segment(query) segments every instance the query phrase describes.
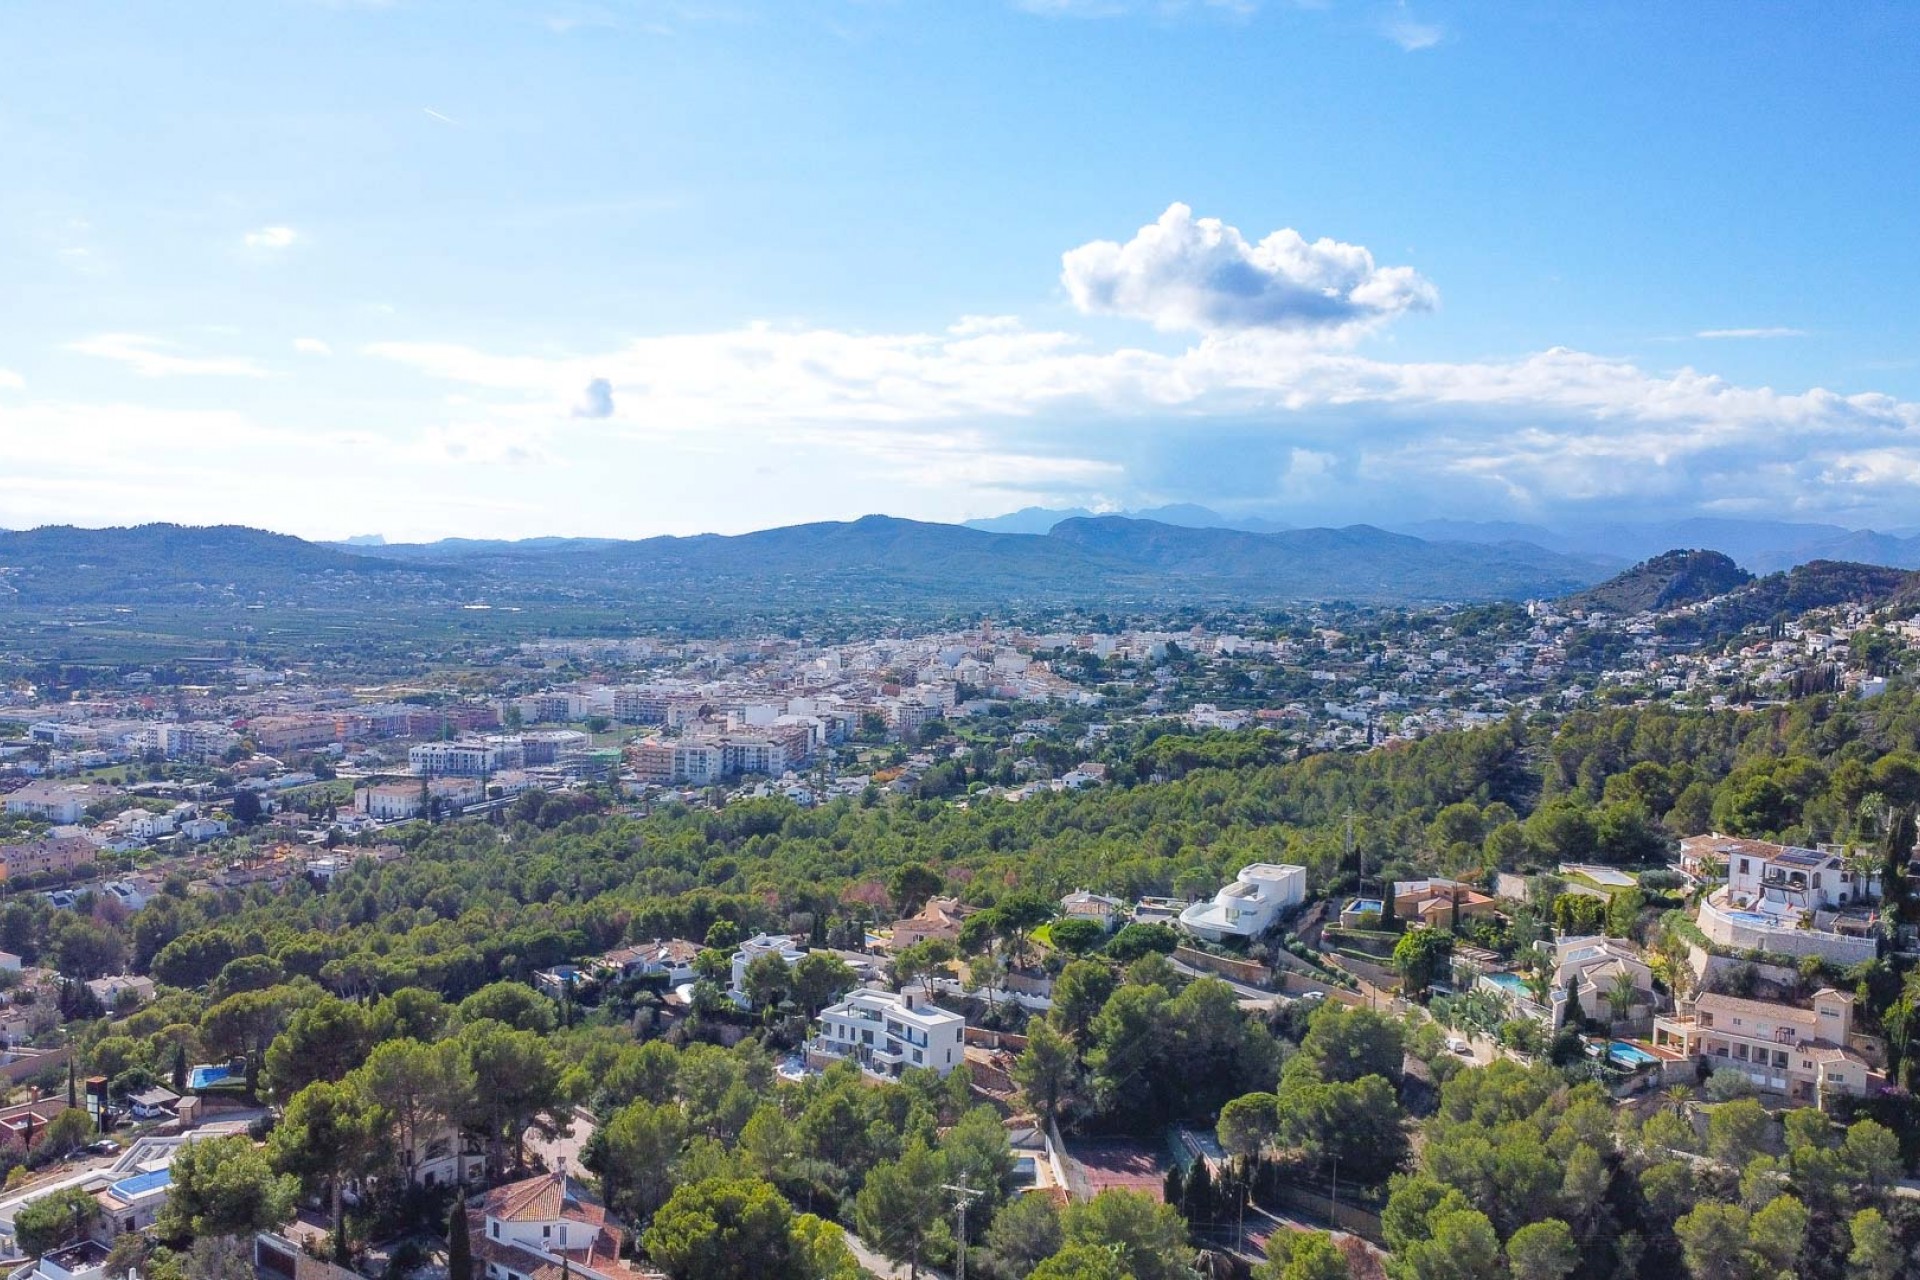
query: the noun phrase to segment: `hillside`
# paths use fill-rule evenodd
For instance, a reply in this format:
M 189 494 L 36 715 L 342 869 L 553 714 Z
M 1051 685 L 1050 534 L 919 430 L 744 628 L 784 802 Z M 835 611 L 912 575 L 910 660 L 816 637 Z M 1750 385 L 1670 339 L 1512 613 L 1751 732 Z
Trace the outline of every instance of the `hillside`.
M 403 565 L 275 533 L 238 526 L 193 527 L 168 523 L 104 529 L 46 526 L 24 531 L 0 531 L 0 598 L 15 604 L 248 603 L 260 598 L 298 598 L 368 587 L 390 588 L 411 577 Z
M 802 614 L 847 607 L 926 611 L 1024 606 L 1341 600 L 1388 605 L 1565 595 L 1600 578 L 1609 565 L 1524 544 L 1434 543 L 1365 526 L 1266 532 L 1181 526 L 1109 516 L 1065 520 L 1045 536 L 995 533 L 953 525 L 870 516 L 849 522 L 820 522 L 729 536 L 662 537 L 636 541 L 550 538 L 525 542 L 459 541 L 419 545 L 326 545 L 245 528 L 159 525 L 93 530 L 59 527 L 0 534 L 0 583 L 16 605 L 76 606 L 151 603 L 205 605 L 327 601 L 365 604 L 579 606 L 686 620 L 776 612 Z
M 1752 582 L 1754 578 L 1723 553 L 1707 550 L 1671 550 L 1649 559 L 1607 581 L 1569 597 L 1564 603 L 1572 608 L 1630 614 L 1702 602 L 1732 592 Z
M 816 603 L 885 603 L 983 607 L 1003 604 L 1336 599 L 1386 603 L 1517 598 L 1562 594 L 1594 582 L 1608 566 L 1522 544 L 1433 543 L 1364 526 L 1262 532 L 1177 525 L 1113 516 L 1062 519 L 1045 535 L 998 532 L 870 515 L 851 522 L 822 522 L 727 536 L 664 537 L 638 541 L 544 540 L 537 544 L 462 543 L 358 548 L 367 554 L 427 565 L 446 562 L 479 572 L 501 596 L 562 589 L 580 598 L 639 594 L 737 605 L 760 597 Z

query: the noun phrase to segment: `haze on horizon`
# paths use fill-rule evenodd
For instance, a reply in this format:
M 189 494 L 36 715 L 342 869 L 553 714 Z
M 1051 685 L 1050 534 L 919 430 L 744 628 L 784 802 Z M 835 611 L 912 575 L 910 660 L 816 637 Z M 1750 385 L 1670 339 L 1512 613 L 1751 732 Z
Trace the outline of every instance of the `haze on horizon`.
M 273 0 L 249 6 L 85 6 L 25 0 L 0 12 L 0 141 L 10 172 L 0 218 L 0 525 L 234 522 L 322 538 L 378 533 L 392 540 L 730 532 L 876 512 L 950 522 L 1035 506 L 1117 510 L 1183 503 L 1299 524 L 1456 518 L 1542 522 L 1716 515 L 1891 528 L 1920 524 L 1920 170 L 1919 11 L 1890 4 L 1805 12 L 1347 2 L 1316 7 L 1269 0 L 979 0 L 964 4 L 743 0 Z

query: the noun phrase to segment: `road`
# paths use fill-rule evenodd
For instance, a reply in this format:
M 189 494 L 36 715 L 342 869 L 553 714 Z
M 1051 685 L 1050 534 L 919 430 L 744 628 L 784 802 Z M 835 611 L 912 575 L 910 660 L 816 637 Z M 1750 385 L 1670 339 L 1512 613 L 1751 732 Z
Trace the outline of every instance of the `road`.
M 888 1280 L 907 1280 L 911 1272 L 907 1266 L 894 1264 L 864 1244 L 854 1232 L 843 1227 L 842 1230 L 849 1248 L 858 1264 L 870 1274 Z M 919 1269 L 919 1276 L 926 1280 L 948 1280 L 945 1275 L 924 1264 Z
M 1270 1009 L 1291 998 L 1278 993 L 1228 979 L 1218 974 L 1205 971 L 1169 956 L 1169 962 L 1175 970 L 1189 977 L 1208 977 L 1224 982 L 1233 989 L 1244 1007 Z

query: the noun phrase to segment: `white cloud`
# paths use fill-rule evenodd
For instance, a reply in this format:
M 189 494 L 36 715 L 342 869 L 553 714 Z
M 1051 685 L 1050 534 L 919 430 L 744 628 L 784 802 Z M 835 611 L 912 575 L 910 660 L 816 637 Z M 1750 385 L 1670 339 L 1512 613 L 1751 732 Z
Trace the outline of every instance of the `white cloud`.
M 448 125 L 457 125 L 458 122 L 449 116 L 429 107 L 422 107 L 424 114 L 438 122 Z
M 294 228 L 282 224 L 263 227 L 249 232 L 243 237 L 246 248 L 258 250 L 280 250 L 292 246 L 300 237 Z
M 1512 361 L 1394 362 L 1308 346 L 1273 330 L 1214 331 L 1174 354 L 1124 347 L 1097 351 L 1072 334 L 1003 328 L 982 335 L 865 333 L 756 327 L 643 339 L 611 352 L 561 359 L 498 355 L 452 344 L 381 344 L 369 352 L 463 387 L 532 423 L 557 420 L 589 377 L 605 377 L 619 398 L 625 438 L 678 448 L 719 439 L 743 448 L 824 449 L 871 459 L 888 476 L 919 482 L 944 471 L 959 484 L 1053 495 L 1118 494 L 1186 483 L 1197 501 L 1210 483 L 1252 487 L 1273 500 L 1347 502 L 1346 512 L 1450 503 L 1530 512 L 1603 499 L 1690 509 L 1762 501 L 1782 511 L 1920 497 L 1920 405 L 1883 396 L 1740 386 L 1689 368 L 1660 372 L 1592 353 L 1557 348 Z M 1839 475 L 1861 477 L 1853 492 L 1836 491 Z M 1166 457 L 1159 475 L 1143 470 L 1148 455 Z
M 1695 338 L 1712 340 L 1725 339 L 1771 339 L 1807 337 L 1807 330 L 1790 327 L 1755 327 L 1751 328 L 1734 328 L 1704 329 L 1695 333 Z
M 321 356 L 330 356 L 334 353 L 329 343 L 320 339 L 307 337 L 295 338 L 292 344 L 295 351 L 301 354 Z
M 0 366 L 0 389 L 13 390 L 22 390 L 26 386 L 23 377 L 16 372 Z
M 1190 207 L 1177 202 L 1125 244 L 1101 239 L 1064 253 L 1062 280 L 1075 306 L 1084 313 L 1118 315 L 1147 320 L 1162 330 L 1274 329 L 1346 340 L 1407 311 L 1432 309 L 1439 301 L 1436 289 L 1408 267 L 1378 267 L 1366 248 L 1322 238 L 1311 243 L 1291 228 L 1274 231 L 1253 245 L 1237 229 L 1213 218 L 1195 218 Z
M 236 357 L 209 357 L 174 354 L 177 346 L 159 339 L 138 334 L 108 333 L 67 344 L 67 349 L 77 353 L 119 362 L 144 377 L 189 376 L 221 376 L 266 377 L 266 371 L 247 359 Z
M 1386 37 L 1406 52 L 1415 52 L 1434 47 L 1445 38 L 1445 29 L 1436 23 L 1419 21 L 1402 0 L 1383 21 L 1382 30 Z

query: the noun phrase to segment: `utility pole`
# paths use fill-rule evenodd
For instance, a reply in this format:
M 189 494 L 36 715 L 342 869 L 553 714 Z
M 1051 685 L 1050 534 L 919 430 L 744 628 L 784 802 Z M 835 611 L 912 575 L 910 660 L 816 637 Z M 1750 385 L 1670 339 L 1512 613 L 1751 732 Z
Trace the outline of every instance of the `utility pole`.
M 985 1193 L 967 1186 L 963 1177 L 959 1184 L 942 1184 L 942 1188 L 955 1194 L 957 1223 L 955 1280 L 965 1280 L 967 1238 L 966 1227 L 967 1211 L 972 1200 Z

